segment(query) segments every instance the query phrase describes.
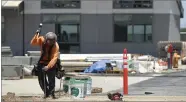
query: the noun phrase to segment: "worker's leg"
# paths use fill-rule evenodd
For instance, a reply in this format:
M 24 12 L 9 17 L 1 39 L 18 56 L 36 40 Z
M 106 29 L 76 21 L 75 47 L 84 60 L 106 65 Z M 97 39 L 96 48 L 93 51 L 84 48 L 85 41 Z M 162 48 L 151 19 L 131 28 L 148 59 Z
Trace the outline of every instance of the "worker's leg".
M 47 74 L 43 72 L 42 69 L 43 68 L 39 68 L 39 72 L 38 77 L 39 84 L 41 88 L 45 95 L 43 96 L 48 97 L 49 95 L 48 90 L 47 85 L 48 87 L 48 83 L 46 79 L 46 75 L 43 74 Z M 43 66 L 39 66 L 41 67 Z M 45 88 L 45 89 L 44 90 L 44 88 Z M 46 91 L 46 92 L 45 93 L 45 91 Z
M 50 69 L 47 71 L 48 80 L 49 84 L 49 88 L 48 93 L 50 93 L 54 99 L 55 98 L 56 98 L 54 93 L 55 91 L 55 81 L 56 69 L 54 68 Z

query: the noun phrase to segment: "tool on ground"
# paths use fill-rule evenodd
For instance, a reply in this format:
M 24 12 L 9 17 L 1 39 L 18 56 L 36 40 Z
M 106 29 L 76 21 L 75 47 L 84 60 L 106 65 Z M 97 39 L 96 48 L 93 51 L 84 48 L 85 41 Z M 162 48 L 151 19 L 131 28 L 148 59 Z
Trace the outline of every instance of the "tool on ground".
M 107 95 L 110 100 L 122 100 L 123 95 L 120 93 L 117 92 L 112 94 L 110 93 L 107 94 Z
M 145 92 L 146 95 L 153 94 L 155 93 L 149 92 Z

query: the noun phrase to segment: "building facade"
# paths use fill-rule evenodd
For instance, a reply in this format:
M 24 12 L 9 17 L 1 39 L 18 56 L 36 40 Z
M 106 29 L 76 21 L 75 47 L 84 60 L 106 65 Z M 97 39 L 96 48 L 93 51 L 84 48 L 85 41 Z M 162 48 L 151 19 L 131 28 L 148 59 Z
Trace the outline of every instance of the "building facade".
M 157 53 L 156 47 L 158 41 L 163 41 L 167 40 L 180 41 L 180 20 L 183 16 L 183 8 L 180 0 L 25 0 L 14 6 L 8 6 L 4 4 L 2 9 L 3 27 L 2 46 L 10 46 L 15 56 L 16 55 L 22 55 L 28 51 L 39 50 L 39 48 L 34 47 L 30 46 L 30 41 L 38 27 L 39 23 L 43 23 L 42 35 L 50 31 L 55 32 L 58 36 L 58 42 L 60 46 L 60 53 L 122 53 L 123 49 L 127 48 L 129 53 L 134 53 L 149 54 L 156 55 Z

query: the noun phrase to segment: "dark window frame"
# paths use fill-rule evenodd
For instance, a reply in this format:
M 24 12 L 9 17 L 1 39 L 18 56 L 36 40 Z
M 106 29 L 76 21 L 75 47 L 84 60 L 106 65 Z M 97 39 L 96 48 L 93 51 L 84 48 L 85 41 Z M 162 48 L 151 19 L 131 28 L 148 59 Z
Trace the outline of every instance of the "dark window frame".
M 153 43 L 153 18 L 151 22 L 152 23 L 140 24 L 135 24 L 135 21 L 134 23 L 132 19 L 131 22 L 127 24 L 127 28 L 128 30 L 128 26 L 132 26 L 132 41 L 124 41 L 125 40 L 121 41 L 115 41 L 115 24 L 120 23 L 122 22 L 115 22 L 114 16 L 115 17 L 117 15 L 133 15 L 131 16 L 136 15 L 140 15 L 138 14 L 113 14 L 113 35 L 112 39 L 113 37 L 113 42 L 116 43 Z M 134 34 L 134 25 L 144 25 L 144 41 L 142 42 L 135 42 L 133 38 Z M 149 41 L 146 37 L 147 34 L 146 31 L 147 26 L 151 26 L 151 40 Z M 139 14 L 142 15 L 148 15 L 153 17 L 153 14 Z M 128 36 L 127 39 L 128 40 Z
M 6 38 L 5 35 L 5 17 L 3 16 L 1 16 L 2 20 L 1 21 L 1 43 L 4 43 Z
M 154 5 L 153 7 L 153 0 L 113 0 L 112 5 L 114 10 L 115 9 L 153 9 Z M 145 7 L 145 5 L 142 5 L 144 2 L 149 2 L 150 7 L 149 5 L 149 7 Z M 138 5 L 137 4 L 140 4 L 138 6 L 141 4 L 141 6 L 144 6 L 142 7 L 134 7 Z M 140 3 L 136 3 L 138 2 L 142 2 Z M 122 3 L 123 1 L 123 5 Z M 128 6 L 127 4 L 128 2 Z
M 60 0 L 41 0 L 40 3 L 41 10 L 42 9 L 80 9 L 81 7 L 81 0 L 62 0 L 64 1 Z M 71 4 L 77 4 L 74 2 L 78 2 L 77 5 L 77 7 L 71 7 L 73 6 L 68 7 L 57 7 L 55 6 L 57 3 L 58 5 L 60 1 L 62 3 L 59 5 L 63 5 L 64 6 L 65 4 L 69 4 L 65 2 L 71 2 Z M 45 7 L 43 3 L 46 2 L 48 1 L 49 8 L 48 6 L 47 8 L 45 4 Z M 55 3 L 56 1 L 56 4 Z M 75 3 L 72 3 L 73 2 Z

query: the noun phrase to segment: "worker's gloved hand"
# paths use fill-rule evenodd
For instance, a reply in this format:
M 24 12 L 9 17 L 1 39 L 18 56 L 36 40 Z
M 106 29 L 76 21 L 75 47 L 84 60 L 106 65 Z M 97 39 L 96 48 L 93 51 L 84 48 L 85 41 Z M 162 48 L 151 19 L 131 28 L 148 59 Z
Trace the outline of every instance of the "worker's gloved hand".
M 49 68 L 46 66 L 42 68 L 43 71 L 47 71 Z

